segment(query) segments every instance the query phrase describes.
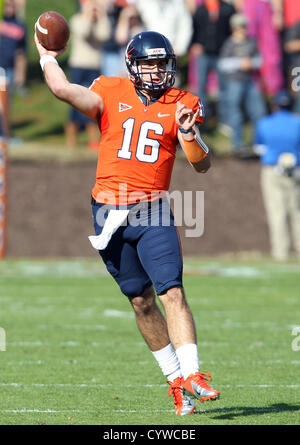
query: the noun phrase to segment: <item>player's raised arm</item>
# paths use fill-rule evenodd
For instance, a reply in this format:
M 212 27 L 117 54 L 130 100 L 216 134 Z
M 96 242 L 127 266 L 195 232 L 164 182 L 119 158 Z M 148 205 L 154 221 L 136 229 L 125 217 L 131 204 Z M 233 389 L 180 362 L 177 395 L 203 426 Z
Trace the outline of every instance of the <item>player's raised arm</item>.
M 69 104 L 85 115 L 93 119 L 99 119 L 103 109 L 103 104 L 101 98 L 95 93 L 87 88 L 77 84 L 73 84 L 69 82 L 65 74 L 58 64 L 56 58 L 64 52 L 66 48 L 59 51 L 50 51 L 44 48 L 40 43 L 35 32 L 34 38 L 37 49 L 40 56 L 40 61 L 44 74 L 45 80 L 51 92 L 59 99 Z
M 177 109 L 175 115 L 176 122 L 179 128 L 178 131 L 178 139 L 182 148 L 185 153 L 188 160 L 195 170 L 200 173 L 205 173 L 210 167 L 210 153 L 208 148 L 201 138 L 200 133 L 195 124 L 197 118 L 200 112 L 199 108 L 195 114 L 192 109 L 187 108 L 184 104 L 177 102 Z

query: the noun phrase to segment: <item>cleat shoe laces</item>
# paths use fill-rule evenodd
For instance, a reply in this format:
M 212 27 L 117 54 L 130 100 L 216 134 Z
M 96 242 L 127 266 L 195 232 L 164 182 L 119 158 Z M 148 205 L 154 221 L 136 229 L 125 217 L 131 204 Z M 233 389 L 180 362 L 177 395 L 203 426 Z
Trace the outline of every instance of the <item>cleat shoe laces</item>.
M 212 380 L 211 374 L 207 371 L 202 371 L 190 375 L 187 379 L 182 381 L 183 390 L 186 395 L 196 398 L 203 402 L 207 400 L 215 400 L 220 397 L 220 393 L 211 387 L 207 382 Z
M 193 401 L 189 396 L 185 395 L 183 389 L 182 384 L 183 380 L 181 377 L 177 377 L 173 382 L 167 381 L 170 386 L 168 394 L 168 396 L 174 396 L 175 413 L 182 416 L 185 415 L 192 414 L 194 410 L 195 406 Z

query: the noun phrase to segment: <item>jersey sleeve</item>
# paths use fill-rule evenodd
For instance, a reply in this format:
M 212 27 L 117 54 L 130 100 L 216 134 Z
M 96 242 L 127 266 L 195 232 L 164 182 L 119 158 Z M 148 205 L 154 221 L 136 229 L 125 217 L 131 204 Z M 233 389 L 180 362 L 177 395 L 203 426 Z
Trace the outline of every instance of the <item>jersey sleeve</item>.
M 100 96 L 104 103 L 108 100 L 109 100 L 109 95 L 110 95 L 113 88 L 117 87 L 121 87 L 121 79 L 117 77 L 106 77 L 101 75 L 97 78 L 96 78 L 90 86 L 89 89 L 94 92 Z
M 94 80 L 90 86 L 89 89 L 97 94 L 98 94 L 103 100 L 105 96 L 105 89 L 103 83 L 103 76 L 100 76 Z

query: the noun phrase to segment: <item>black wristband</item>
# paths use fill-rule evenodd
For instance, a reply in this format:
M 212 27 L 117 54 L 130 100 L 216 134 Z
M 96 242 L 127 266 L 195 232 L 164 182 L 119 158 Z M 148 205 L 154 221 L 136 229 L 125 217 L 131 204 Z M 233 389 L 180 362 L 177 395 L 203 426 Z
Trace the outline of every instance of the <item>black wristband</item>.
M 190 132 L 194 134 L 194 130 L 191 128 L 187 130 L 183 129 L 182 127 L 178 127 L 178 128 L 180 132 L 185 134 L 190 133 Z

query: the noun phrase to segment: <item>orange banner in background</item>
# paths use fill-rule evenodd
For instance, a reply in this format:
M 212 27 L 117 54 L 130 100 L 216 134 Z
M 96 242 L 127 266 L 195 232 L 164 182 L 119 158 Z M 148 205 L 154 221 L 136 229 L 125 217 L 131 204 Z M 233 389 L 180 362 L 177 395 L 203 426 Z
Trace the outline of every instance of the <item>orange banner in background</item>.
M 6 226 L 7 204 L 7 149 L 6 138 L 8 134 L 8 86 L 6 82 L 2 75 L 0 89 L 0 125 L 2 125 L 2 136 L 0 140 L 0 259 L 5 256 L 6 244 Z

